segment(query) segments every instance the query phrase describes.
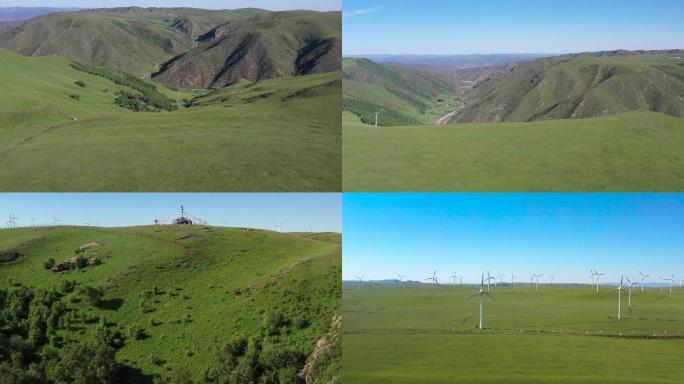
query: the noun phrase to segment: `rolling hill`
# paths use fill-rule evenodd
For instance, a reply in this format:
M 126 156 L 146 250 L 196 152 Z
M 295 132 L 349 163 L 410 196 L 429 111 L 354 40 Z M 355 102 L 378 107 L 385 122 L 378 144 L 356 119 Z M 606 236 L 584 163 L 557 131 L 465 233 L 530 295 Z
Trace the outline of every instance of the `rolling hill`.
M 421 191 L 581 192 L 618 191 L 623 192 L 646 191 L 681 191 L 684 187 L 684 119 L 653 112 L 634 112 L 596 118 L 515 123 L 452 124 L 444 126 L 373 127 L 363 123 L 351 113 L 345 112 L 343 119 L 343 191 Z
M 336 191 L 341 187 L 340 73 L 336 72 L 257 82 L 247 82 L 209 94 L 205 91 L 177 91 L 104 68 L 99 70 L 123 84 L 116 83 L 109 78 L 78 70 L 67 60 L 49 57 L 25 57 L 0 49 L 0 80 L 4 90 L 0 95 L 0 127 L 3 137 L 0 146 L 0 191 Z M 136 112 L 116 105 L 116 100 L 134 109 L 148 96 L 140 96 L 140 89 L 177 107 L 173 112 Z
M 197 47 L 167 62 L 154 74 L 154 78 L 169 85 L 185 88 L 218 88 L 231 85 L 243 79 L 253 81 L 336 71 L 340 70 L 341 50 L 341 17 L 339 12 L 288 11 L 271 13 L 229 22 L 200 37 Z
M 543 59 L 511 65 L 509 70 L 499 72 L 479 83 L 467 94 L 466 106 L 454 115 L 451 122 L 516 122 L 605 116 L 627 112 L 644 111 L 659 112 L 684 118 L 684 61 L 674 61 L 672 56 L 684 56 L 683 51 L 649 51 L 641 52 L 615 51 L 568 55 Z
M 340 234 L 277 233 L 243 228 L 225 228 L 205 226 L 149 226 L 121 228 L 70 227 L 49 227 L 0 230 L 0 310 L 3 328 L 0 338 L 0 369 L 7 380 L 25 376 L 36 378 L 46 377 L 71 382 L 88 375 L 92 382 L 151 382 L 153 377 L 162 382 L 177 383 L 197 382 L 224 383 L 262 382 L 290 384 L 304 382 L 298 375 L 306 365 L 311 376 L 326 381 L 339 374 L 339 348 L 309 357 L 334 332 L 340 305 Z M 97 261 L 63 272 L 52 272 L 47 267 L 74 257 Z M 23 344 L 24 360 L 5 358 Z M 89 354 L 88 348 L 106 348 L 97 354 Z M 100 340 L 100 347 L 91 346 L 91 342 Z
M 367 59 L 343 59 L 343 108 L 356 114 L 365 122 L 374 124 L 375 112 L 382 111 L 378 125 L 406 125 L 431 122 L 451 111 L 460 98 L 461 94 L 457 88 L 460 81 L 443 73 L 408 69 L 400 66 L 382 65 Z

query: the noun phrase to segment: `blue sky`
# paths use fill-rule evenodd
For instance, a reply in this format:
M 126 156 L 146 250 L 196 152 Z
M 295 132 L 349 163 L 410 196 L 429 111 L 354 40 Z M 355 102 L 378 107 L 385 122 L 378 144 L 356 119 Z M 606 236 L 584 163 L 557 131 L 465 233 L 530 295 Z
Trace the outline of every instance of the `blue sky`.
M 210 225 L 273 229 L 273 223 L 282 223 L 283 231 L 326 231 L 341 232 L 341 194 L 291 194 L 287 193 L 269 194 L 250 193 L 246 194 L 211 194 L 193 193 L 187 194 L 165 193 L 147 193 L 131 194 L 117 193 L 61 194 L 57 193 L 45 194 L 21 193 L 23 194 L 0 194 L 0 225 L 4 227 L 9 215 L 14 214 L 19 218 L 17 226 L 30 226 L 32 214 L 39 224 L 50 224 L 54 216 L 62 220 L 62 224 L 82 225 L 88 221 L 91 225 L 112 226 L 147 225 L 152 224 L 156 218 L 165 218 L 179 211 L 182 203 L 188 213 L 208 220 Z
M 345 0 L 343 25 L 344 55 L 383 54 L 463 54 L 486 53 L 562 53 L 622 49 L 653 49 L 684 48 L 684 24 L 681 19 L 684 14 L 684 0 L 585 0 L 563 1 L 533 0 L 483 0 L 475 1 L 453 0 Z
M 129 6 L 152 7 L 188 7 L 212 9 L 231 9 L 252 7 L 276 10 L 306 9 L 321 10 L 325 11 L 341 9 L 341 0 L 191 0 L 103 0 L 3 0 L 2 7 L 63 7 L 86 8 L 120 7 Z
M 602 282 L 619 281 L 621 275 L 638 276 L 640 270 L 655 277 L 675 274 L 684 280 L 684 194 L 371 194 L 347 194 L 343 195 L 343 278 L 350 281 L 359 274 L 373 279 L 396 278 L 397 274 L 408 275 L 408 279 L 423 280 L 436 269 L 441 282 L 446 282 L 453 273 L 465 275 L 465 281 L 474 282 L 488 270 L 493 274 L 506 273 L 508 281 L 512 272 L 520 280 L 529 281 L 529 274 L 556 274 L 555 282 L 589 283 L 589 269 L 594 268 L 605 273 Z

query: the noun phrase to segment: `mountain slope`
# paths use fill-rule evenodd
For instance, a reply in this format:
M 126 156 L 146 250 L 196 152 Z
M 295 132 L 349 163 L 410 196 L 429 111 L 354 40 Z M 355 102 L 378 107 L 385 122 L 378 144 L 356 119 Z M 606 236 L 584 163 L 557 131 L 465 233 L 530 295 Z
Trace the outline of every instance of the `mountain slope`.
M 297 383 L 295 377 L 316 345 L 316 341 L 327 333 L 330 322 L 340 305 L 340 234 L 328 234 L 335 241 L 321 241 L 299 235 L 240 228 L 224 228 L 204 226 L 148 226 L 124 228 L 99 228 L 53 227 L 0 230 L 0 251 L 10 250 L 20 255 L 15 261 L 0 260 L 0 290 L 17 291 L 20 285 L 46 290 L 59 289 L 66 280 L 77 282 L 73 293 L 64 292 L 66 302 L 72 307 L 70 325 L 57 327 L 56 334 L 69 345 L 87 340 L 103 320 L 112 331 L 119 330 L 126 336 L 116 355 L 117 360 L 146 376 L 165 375 L 167 371 L 186 370 L 195 382 L 208 382 L 207 378 L 222 375 L 226 378 L 239 369 L 251 368 L 257 377 L 275 373 L 272 383 Z M 43 263 L 51 258 L 58 262 L 73 257 L 78 247 L 96 240 L 103 244 L 78 254 L 88 258 L 97 258 L 101 264 L 78 270 L 55 273 L 44 268 Z M 235 369 L 219 358 L 226 345 L 240 339 L 258 344 L 258 365 L 238 356 Z M 103 290 L 104 294 L 100 304 L 92 305 L 86 300 L 77 301 L 80 289 L 86 285 Z M 140 338 L 129 330 L 141 329 Z
M 218 27 L 201 37 L 196 48 L 165 63 L 153 77 L 158 80 L 172 86 L 191 88 L 219 88 L 233 84 L 242 79 L 253 81 L 283 77 L 335 71 L 339 70 L 341 53 L 341 18 L 339 12 L 288 11 L 271 13 L 250 18 L 232 21 Z
M 133 112 L 115 105 L 118 91 L 133 92 L 128 87 L 116 84 L 107 79 L 74 69 L 67 60 L 49 57 L 26 57 L 0 49 L 0 83 L 4 85 L 0 97 L 0 190 L 13 191 L 339 191 L 341 187 L 340 73 L 336 72 L 242 84 L 208 94 L 204 92 L 177 92 L 157 84 L 158 91 L 177 101 L 178 109 L 172 112 Z
M 465 108 L 456 113 L 451 122 L 513 122 L 594 117 L 634 111 L 654 111 L 680 117 L 684 116 L 684 62 L 677 62 L 671 57 L 682 54 L 678 51 L 658 52 L 636 52 L 616 51 L 562 56 L 511 65 L 509 70 L 499 72 L 479 83 L 468 95 Z
M 75 12 L 52 14 L 30 20 L 13 29 L 8 30 L 0 34 L 0 47 L 31 56 L 57 56 L 87 63 L 125 70 L 138 74 L 142 74 L 153 71 L 157 65 L 192 48 L 196 37 L 227 21 L 245 17 L 250 17 L 267 11 L 250 9 L 233 11 L 215 11 L 184 8 L 144 8 L 131 7 L 127 8 L 98 9 Z
M 344 109 L 353 112 L 369 123 L 374 123 L 375 112 L 383 110 L 379 125 L 401 125 L 416 124 L 420 122 L 429 122 L 445 113 L 443 109 L 449 105 L 453 105 L 460 95 L 458 89 L 458 80 L 443 73 L 418 70 L 397 66 L 379 64 L 367 59 L 343 59 L 343 81 Z

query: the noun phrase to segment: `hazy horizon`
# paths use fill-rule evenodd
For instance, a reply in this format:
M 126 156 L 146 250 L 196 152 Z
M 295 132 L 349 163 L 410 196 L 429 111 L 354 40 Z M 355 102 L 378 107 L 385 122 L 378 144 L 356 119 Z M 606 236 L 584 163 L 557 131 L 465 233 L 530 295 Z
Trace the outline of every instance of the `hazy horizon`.
M 183 0 L 140 0 L 136 1 L 102 0 L 75 0 L 59 1 L 27 0 L 23 1 L 13 0 L 6 0 L 0 8 L 78 8 L 83 9 L 127 7 L 131 6 L 144 7 L 156 7 L 165 8 L 182 7 L 221 10 L 226 9 L 251 8 L 259 8 L 276 11 L 303 9 L 322 11 L 338 11 L 342 9 L 341 0 L 221 0 L 195 0 L 191 1 Z
M 517 276 L 516 282 L 528 282 L 531 274 L 544 274 L 539 283 L 549 283 L 549 275 L 555 275 L 554 283 L 589 283 L 590 268 L 606 274 L 599 279 L 601 284 L 619 283 L 622 273 L 631 278 L 638 278 L 641 271 L 655 281 L 674 273 L 677 280 L 684 278 L 684 238 L 679 231 L 684 225 L 684 196 L 676 194 L 478 194 L 474 193 L 458 194 L 421 193 L 408 195 L 399 193 L 377 194 L 358 193 L 343 195 L 343 279 L 352 282 L 358 275 L 370 280 L 396 279 L 398 274 L 406 275 L 405 280 L 425 281 L 436 270 L 440 283 L 452 282 L 451 274 L 464 275 L 464 282 L 479 282 L 482 273 L 505 274 L 504 281 L 509 283 L 511 273 Z
M 678 17 L 684 13 L 684 1 L 662 0 L 646 3 L 636 0 L 610 0 L 599 2 L 580 0 L 573 2 L 552 2 L 537 0 L 514 2 L 503 0 L 487 0 L 475 3 L 463 1 L 442 2 L 416 1 L 391 2 L 386 0 L 346 0 L 344 4 L 343 55 L 386 54 L 498 54 L 514 52 L 536 53 L 559 52 L 575 53 L 619 50 L 653 50 L 672 49 L 684 42 L 684 27 Z

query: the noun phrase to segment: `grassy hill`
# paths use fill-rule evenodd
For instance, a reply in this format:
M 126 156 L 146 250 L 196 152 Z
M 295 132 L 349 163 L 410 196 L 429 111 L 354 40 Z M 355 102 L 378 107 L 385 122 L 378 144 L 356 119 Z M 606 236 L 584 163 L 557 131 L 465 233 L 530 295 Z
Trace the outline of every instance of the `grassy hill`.
M 682 51 L 658 51 L 638 52 L 616 51 L 561 56 L 516 64 L 508 71 L 502 71 L 480 83 L 467 95 L 466 107 L 455 114 L 451 122 L 516 122 L 593 117 L 638 111 L 648 111 L 659 112 L 684 118 L 684 62 L 673 61 L 672 56 L 682 56 Z
M 684 119 L 651 112 L 638 112 L 598 118 L 536 122 L 532 123 L 458 124 L 442 126 L 374 127 L 362 123 L 355 115 L 345 112 L 343 116 L 343 187 L 345 191 L 630 191 L 678 191 L 684 189 Z
M 276 78 L 336 71 L 340 70 L 341 48 L 341 16 L 339 12 L 289 11 L 285 12 L 275 12 L 229 22 L 214 29 L 199 39 L 198 46 L 190 51 L 165 63 L 154 76 L 157 80 L 174 86 L 188 88 L 218 88 L 233 84 L 243 79 L 253 81 Z
M 194 40 L 199 36 L 228 21 L 251 17 L 268 11 L 253 9 L 229 11 L 217 11 L 186 8 L 147 8 L 130 7 L 126 8 L 99 9 L 76 12 L 50 14 L 30 20 L 14 29 L 7 30 L 0 35 L 0 48 L 5 48 L 28 56 L 57 56 L 81 62 L 125 70 L 138 75 L 152 72 L 162 63 L 177 55 L 187 51 L 195 46 Z
M 161 93 L 177 101 L 178 110 L 171 112 L 134 112 L 114 104 L 118 91 L 138 92 L 102 77 L 75 70 L 67 60 L 41 57 L 28 58 L 0 49 L 0 80 L 4 90 L 0 95 L 0 123 L 3 139 L 0 143 L 0 191 L 334 191 L 340 189 L 340 72 L 244 84 L 198 99 L 196 105 L 186 108 L 180 100 L 187 99 L 187 105 L 193 105 L 192 99 L 207 92 L 175 91 L 160 85 L 151 84 Z M 241 93 L 241 99 L 227 99 Z
M 124 336 L 116 352 L 116 361 L 128 368 L 117 371 L 119 382 L 146 382 L 155 374 L 164 377 L 170 372 L 191 377 L 197 382 L 245 382 L 235 376 L 250 373 L 256 382 L 269 376 L 272 383 L 298 383 L 294 377 L 304 365 L 319 339 L 325 337 L 334 314 L 339 310 L 340 284 L 340 236 L 336 234 L 290 234 L 248 229 L 201 226 L 148 226 L 127 228 L 57 227 L 13 229 L 0 230 L 0 313 L 7 314 L 4 300 L 25 290 L 56 292 L 59 300 L 69 308 L 61 316 L 70 318 L 51 328 L 47 335 L 58 354 L 68 350 L 68 346 L 86 342 L 104 327 L 113 335 L 119 330 Z M 102 243 L 78 254 L 88 259 L 97 258 L 101 264 L 58 273 L 47 270 L 44 263 L 50 259 L 60 262 L 76 255 L 75 249 L 94 241 Z M 104 292 L 97 302 L 92 301 L 92 289 Z M 247 349 L 244 356 L 233 350 L 244 342 Z M 318 359 L 334 363 L 339 357 L 324 355 Z M 39 304 L 32 302 L 26 312 L 34 313 Z M 75 289 L 65 289 L 65 281 L 76 283 Z M 167 379 L 162 382 L 189 382 Z
M 493 382 L 524 383 L 678 383 L 684 372 L 677 362 L 684 358 L 684 298 L 682 288 L 676 288 L 672 295 L 654 288 L 634 293 L 632 309 L 627 309 L 627 297 L 623 295 L 623 320 L 616 320 L 617 295 L 615 287 L 602 287 L 599 296 L 589 287 L 559 287 L 541 286 L 538 292 L 525 285 L 494 288 L 492 293 L 495 300 L 485 301 L 486 330 L 476 330 L 479 306 L 478 288 L 442 286 L 433 293 L 430 287 L 375 287 L 350 285 L 343 288 L 343 359 L 345 383 L 453 383 L 489 383 Z
M 396 66 L 382 65 L 367 59 L 343 59 L 343 109 L 354 113 L 367 123 L 375 123 L 375 111 L 383 111 L 378 124 L 385 126 L 430 123 L 455 109 L 460 97 L 453 80 L 434 72 L 414 70 Z

